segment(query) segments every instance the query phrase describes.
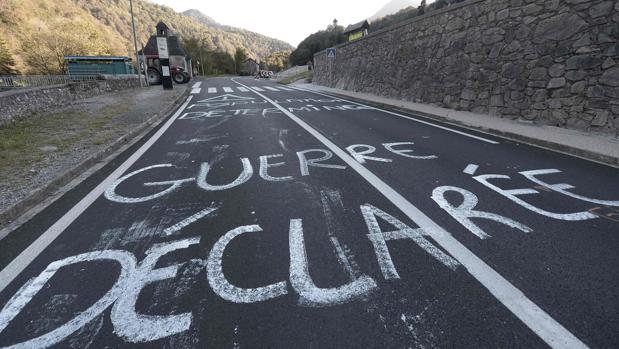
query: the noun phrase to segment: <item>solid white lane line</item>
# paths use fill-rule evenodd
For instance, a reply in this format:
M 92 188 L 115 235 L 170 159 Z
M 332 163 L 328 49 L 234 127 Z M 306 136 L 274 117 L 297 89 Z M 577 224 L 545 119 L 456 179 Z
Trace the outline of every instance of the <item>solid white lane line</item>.
M 261 88 L 256 86 L 252 86 L 251 89 L 255 91 L 259 91 L 262 92 L 265 90 Z
M 492 294 L 528 327 L 550 346 L 554 348 L 587 348 L 587 346 L 538 306 L 529 299 L 517 288 L 431 219 L 395 190 L 331 141 L 288 110 L 261 93 L 253 92 L 277 108 L 316 138 L 360 175 L 421 228 L 438 244 L 462 264 L 472 276 L 476 279 Z M 232 79 L 236 83 L 244 87 L 243 84 Z
M 272 91 L 280 91 L 276 88 L 268 86 L 264 86 L 265 89 Z
M 250 91 L 246 88 L 242 87 L 237 87 L 237 89 L 241 92 L 248 92 Z
M 217 89 L 213 87 L 209 87 L 207 91 L 209 93 L 217 93 Z
M 189 96 L 181 106 L 167 122 L 162 127 L 122 164 L 50 227 L 38 238 L 23 251 L 8 265 L 0 272 L 0 293 L 42 252 L 101 195 L 104 191 L 136 162 L 169 128 L 176 119 L 180 116 L 191 100 L 194 96 Z
M 389 114 L 407 119 L 413 121 L 441 129 L 458 134 L 492 144 L 500 144 L 500 142 L 492 140 L 457 130 L 422 120 L 409 116 L 386 110 L 351 101 L 340 97 L 336 97 L 318 92 L 310 90 L 297 87 L 291 87 L 294 89 L 305 92 L 314 93 L 326 97 L 339 99 L 348 103 L 352 103 L 353 104 L 371 108 Z
M 201 88 L 192 88 L 191 94 L 199 94 L 201 92 Z
M 224 92 L 231 93 L 229 92 L 234 92 L 232 88 L 228 87 L 223 87 Z
M 469 164 L 463 171 L 463 173 L 471 175 L 475 174 L 475 173 L 479 167 L 478 165 L 474 164 Z
M 197 82 L 195 83 L 194 83 L 192 87 L 193 89 L 198 88 L 201 86 L 202 82 Z

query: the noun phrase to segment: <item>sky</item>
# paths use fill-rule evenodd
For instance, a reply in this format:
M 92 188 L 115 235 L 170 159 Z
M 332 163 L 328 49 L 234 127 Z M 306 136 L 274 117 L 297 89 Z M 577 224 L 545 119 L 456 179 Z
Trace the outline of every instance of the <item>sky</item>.
M 361 21 L 371 16 L 390 0 L 319 0 L 299 1 L 265 0 L 254 1 L 246 0 L 151 0 L 149 1 L 168 6 L 179 12 L 189 9 L 197 9 L 222 24 L 238 27 L 249 30 L 285 41 L 296 47 L 301 41 L 312 33 L 325 28 L 335 19 L 343 26 Z

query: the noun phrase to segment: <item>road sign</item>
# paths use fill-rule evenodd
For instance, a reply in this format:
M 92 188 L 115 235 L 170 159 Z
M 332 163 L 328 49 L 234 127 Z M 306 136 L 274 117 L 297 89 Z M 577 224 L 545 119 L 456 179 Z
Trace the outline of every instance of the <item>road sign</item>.
M 160 59 L 165 59 L 169 58 L 169 53 L 168 48 L 167 37 L 157 37 L 157 42 L 158 54 Z
M 336 48 L 326 48 L 327 58 L 336 58 Z

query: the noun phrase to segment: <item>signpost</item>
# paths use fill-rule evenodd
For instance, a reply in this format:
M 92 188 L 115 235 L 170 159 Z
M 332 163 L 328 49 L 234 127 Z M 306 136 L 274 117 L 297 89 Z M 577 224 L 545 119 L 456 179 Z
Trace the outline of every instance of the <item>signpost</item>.
M 173 89 L 173 85 L 170 70 L 169 53 L 167 40 L 167 36 L 157 36 L 157 45 L 159 58 L 161 69 L 162 81 L 163 89 Z
M 327 48 L 326 51 L 327 58 L 331 58 L 335 59 L 336 57 L 336 48 Z

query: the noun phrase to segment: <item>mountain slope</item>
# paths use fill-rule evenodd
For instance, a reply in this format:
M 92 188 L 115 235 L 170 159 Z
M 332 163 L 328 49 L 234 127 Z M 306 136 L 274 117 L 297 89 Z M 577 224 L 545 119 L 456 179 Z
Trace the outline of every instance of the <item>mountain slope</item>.
M 0 37 L 5 37 L 16 59 L 18 70 L 34 73 L 51 73 L 60 69 L 63 52 L 75 55 L 86 55 L 105 54 L 134 56 L 128 0 L 0 0 Z M 221 25 L 212 19 L 196 11 L 190 11 L 187 15 L 179 13 L 168 7 L 141 0 L 133 0 L 138 38 L 138 45 L 145 44 L 150 35 L 155 31 L 154 25 L 162 20 L 181 38 L 199 37 L 211 49 L 233 54 L 237 47 L 242 47 L 252 56 L 262 58 L 276 51 L 289 50 L 293 47 L 285 42 L 245 30 Z M 37 62 L 37 56 L 41 58 L 41 62 Z M 55 69 L 47 69 L 48 65 Z
M 289 51 L 293 49 L 291 45 L 281 40 L 271 38 L 264 35 L 240 28 L 220 24 L 196 9 L 192 9 L 183 12 L 183 15 L 193 18 L 200 23 L 206 26 L 219 29 L 231 36 L 240 36 L 246 39 L 245 47 L 252 57 L 263 58 L 273 53 L 283 51 Z
M 386 4 L 373 15 L 367 19 L 370 21 L 373 21 L 381 18 L 395 13 L 405 8 L 412 6 L 416 7 L 420 4 L 421 0 L 392 0 Z

